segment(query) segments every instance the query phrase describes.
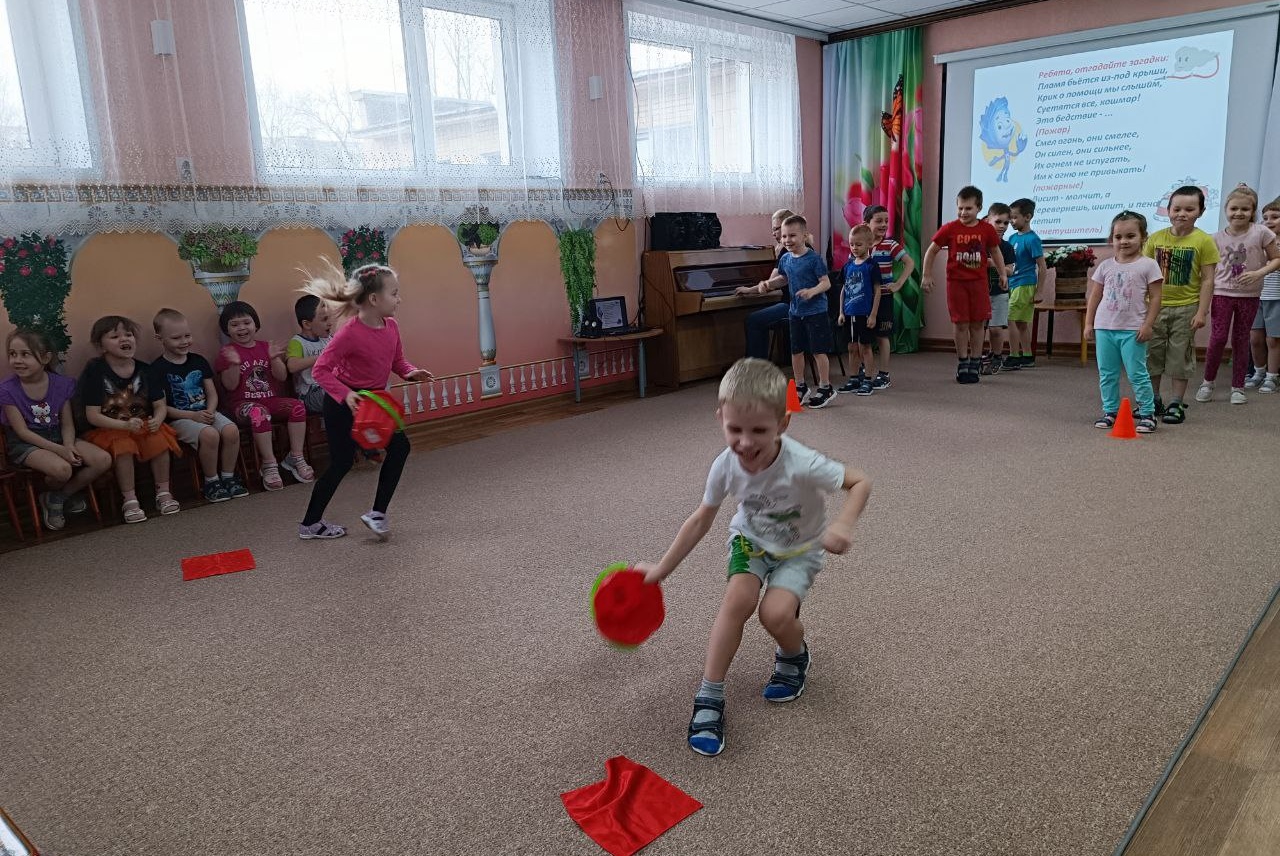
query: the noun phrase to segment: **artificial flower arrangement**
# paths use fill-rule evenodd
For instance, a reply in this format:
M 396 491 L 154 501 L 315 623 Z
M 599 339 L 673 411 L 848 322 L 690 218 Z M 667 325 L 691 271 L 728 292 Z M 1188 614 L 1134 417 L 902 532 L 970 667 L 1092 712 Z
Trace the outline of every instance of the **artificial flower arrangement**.
M 1097 260 L 1092 248 L 1086 245 L 1075 244 L 1055 247 L 1048 250 L 1045 255 L 1046 266 L 1061 269 L 1059 270 L 1086 272 L 1096 264 Z
M 10 323 L 20 328 L 34 329 L 46 335 L 55 353 L 64 353 L 71 343 L 64 315 L 65 303 L 71 288 L 67 252 L 61 239 L 31 233 L 17 237 L 8 237 L 0 241 L 0 297 L 7 312 Z
M 244 268 L 249 260 L 257 254 L 258 241 L 244 230 L 223 226 L 215 226 L 206 229 L 184 233 L 179 243 L 179 257 L 208 272 L 226 272 Z
M 340 251 L 345 272 L 349 277 L 357 268 L 370 264 L 386 265 L 387 259 L 387 244 L 384 231 L 366 225 L 346 231 L 341 238 Z

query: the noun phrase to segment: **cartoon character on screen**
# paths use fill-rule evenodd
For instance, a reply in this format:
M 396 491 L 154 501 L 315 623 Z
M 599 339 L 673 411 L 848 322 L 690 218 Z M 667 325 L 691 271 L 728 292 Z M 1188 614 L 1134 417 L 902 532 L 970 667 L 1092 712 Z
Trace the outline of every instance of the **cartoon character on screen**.
M 1220 70 L 1220 58 L 1217 52 L 1191 46 L 1182 46 L 1176 52 L 1174 58 L 1173 73 L 1165 75 L 1167 79 L 1182 80 L 1193 78 L 1207 79 L 1216 76 Z M 1211 71 L 1208 65 L 1213 62 Z
M 1020 124 L 1013 119 L 1006 96 L 1002 96 L 991 101 L 986 107 L 979 121 L 979 139 L 983 147 L 983 157 L 988 165 L 999 170 L 995 181 L 1007 182 L 1010 168 L 1017 156 L 1028 147 L 1028 138 L 1022 131 Z

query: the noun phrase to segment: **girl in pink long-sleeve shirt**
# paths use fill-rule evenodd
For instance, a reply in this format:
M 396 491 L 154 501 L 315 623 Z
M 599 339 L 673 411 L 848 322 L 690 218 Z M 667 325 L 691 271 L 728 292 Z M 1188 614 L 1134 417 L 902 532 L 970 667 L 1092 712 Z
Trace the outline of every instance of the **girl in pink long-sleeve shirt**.
M 326 392 L 323 415 L 330 456 L 328 470 L 317 480 L 305 516 L 299 527 L 300 539 L 331 539 L 346 535 L 344 527 L 324 521 L 323 513 L 342 480 L 352 466 L 357 447 L 352 435 L 355 413 L 362 399 L 357 392 L 370 389 L 381 390 L 392 372 L 409 381 L 431 380 L 431 372 L 414 367 L 405 358 L 394 314 L 400 302 L 398 279 L 393 269 L 372 264 L 358 268 L 347 281 L 340 270 L 326 260 L 320 275 L 311 278 L 303 291 L 339 306 L 338 315 L 355 313 L 355 317 L 341 327 L 313 366 L 313 378 Z M 388 445 L 372 509 L 360 518 L 379 538 L 386 539 L 390 532 L 386 514 L 411 447 L 403 432 L 396 432 Z

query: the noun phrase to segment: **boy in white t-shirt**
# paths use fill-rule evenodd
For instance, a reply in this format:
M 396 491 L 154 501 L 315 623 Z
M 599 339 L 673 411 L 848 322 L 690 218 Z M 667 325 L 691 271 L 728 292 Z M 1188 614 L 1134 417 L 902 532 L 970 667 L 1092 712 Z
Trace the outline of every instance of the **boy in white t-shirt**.
M 870 495 L 871 481 L 865 474 L 836 462 L 784 435 L 790 418 L 786 410 L 787 379 L 775 365 L 749 357 L 734 364 L 721 381 L 717 413 L 728 447 L 711 465 L 702 502 L 681 528 L 659 563 L 637 563 L 649 583 L 656 584 L 671 574 L 708 532 L 725 497 L 732 496 L 740 502 L 730 525 L 727 588 L 711 633 L 701 685 L 696 695 L 688 735 L 689 746 L 699 754 L 715 756 L 724 749 L 724 679 L 742 638 L 744 624 L 758 608 L 760 622 L 777 643 L 773 673 L 763 692 L 770 702 L 791 702 L 803 694 L 810 655 L 799 615 L 800 605 L 821 566 L 823 550 L 843 555 L 851 545 L 853 529 Z M 830 523 L 826 523 L 825 494 L 848 491 L 840 512 Z
M 295 317 L 301 332 L 292 337 L 286 348 L 286 364 L 288 372 L 293 376 L 297 397 L 303 402 L 308 413 L 319 414 L 323 412 L 323 404 L 326 393 L 313 378 L 311 369 L 331 339 L 331 321 L 327 306 L 318 298 L 312 295 L 304 295 L 295 302 Z

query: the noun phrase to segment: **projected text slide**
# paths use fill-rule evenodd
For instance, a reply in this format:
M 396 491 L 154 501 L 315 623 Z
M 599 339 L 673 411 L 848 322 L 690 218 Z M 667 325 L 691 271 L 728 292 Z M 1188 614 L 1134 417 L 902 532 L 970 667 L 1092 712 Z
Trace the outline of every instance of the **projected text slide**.
M 1111 217 L 1125 207 L 1148 215 L 1153 230 L 1167 225 L 1166 206 L 1170 190 L 1187 183 L 1204 187 L 1211 211 L 1220 197 L 1225 147 L 1233 32 L 1226 31 L 978 69 L 974 75 L 972 182 L 983 189 L 988 202 L 1028 197 L 1038 202 L 1034 228 L 1045 240 L 1106 239 Z

